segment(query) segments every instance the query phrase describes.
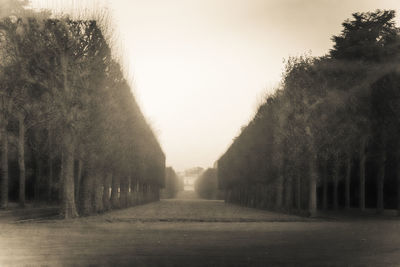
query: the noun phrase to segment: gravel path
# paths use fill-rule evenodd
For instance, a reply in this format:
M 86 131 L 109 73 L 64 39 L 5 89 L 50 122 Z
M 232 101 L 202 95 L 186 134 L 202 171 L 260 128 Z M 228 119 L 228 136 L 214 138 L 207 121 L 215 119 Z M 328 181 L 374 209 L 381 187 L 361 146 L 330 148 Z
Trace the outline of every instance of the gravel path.
M 179 199 L 174 199 L 170 200 L 162 200 L 159 202 L 134 207 L 124 210 L 113 211 L 99 217 L 106 220 L 113 221 L 130 221 L 155 222 L 159 221 L 182 222 L 262 222 L 287 221 L 291 222 L 298 221 L 309 221 L 310 219 L 292 215 L 284 214 L 262 210 L 243 207 L 237 205 L 227 204 L 222 201 L 217 200 Z
M 220 201 L 206 201 L 186 196 L 180 199 L 167 200 L 100 215 L 70 220 L 29 220 L 16 223 L 0 222 L 0 266 L 186 266 L 398 266 L 400 261 L 400 222 L 394 219 L 354 220 L 316 220 L 224 204 Z

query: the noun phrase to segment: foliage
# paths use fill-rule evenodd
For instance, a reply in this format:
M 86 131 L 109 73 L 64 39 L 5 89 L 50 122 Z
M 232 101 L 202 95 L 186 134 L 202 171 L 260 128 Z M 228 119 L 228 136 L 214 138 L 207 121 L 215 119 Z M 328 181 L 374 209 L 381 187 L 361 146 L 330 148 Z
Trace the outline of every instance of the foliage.
M 125 80 L 121 66 L 111 53 L 110 42 L 103 34 L 103 30 L 108 25 L 100 25 L 97 20 L 73 19 L 66 17 L 56 18 L 46 13 L 23 10 L 24 2 L 9 8 L 18 8 L 21 12 L 6 16 L 0 22 L 0 93 L 1 101 L 0 110 L 2 129 L 2 166 L 8 165 L 8 153 L 11 161 L 16 160 L 6 144 L 18 136 L 18 146 L 19 168 L 25 169 L 25 161 L 28 168 L 27 175 L 32 175 L 33 184 L 28 184 L 26 193 L 30 199 L 34 190 L 36 201 L 55 201 L 60 203 L 60 213 L 65 217 L 75 217 L 77 213 L 88 214 L 108 209 L 111 195 L 115 196 L 114 202 L 115 208 L 159 199 L 159 187 L 164 187 L 165 156 L 154 134 L 137 105 L 129 83 Z M 3 208 L 7 206 L 8 187 L 6 183 L 9 179 L 7 172 L 3 172 L 1 190 Z M 12 178 L 10 192 L 21 190 L 20 201 L 24 201 L 25 173 L 19 179 L 19 186 L 14 187 Z M 12 126 L 19 120 L 19 134 Z M 25 155 L 24 149 L 26 140 L 29 149 Z
M 203 172 L 196 180 L 195 185 L 195 190 L 198 195 L 203 198 L 208 199 L 219 199 L 221 194 L 218 188 L 217 172 L 216 169 L 210 168 L 209 168 Z
M 181 177 L 179 177 L 172 167 L 167 167 L 165 171 L 165 186 L 162 190 L 161 195 L 162 198 L 174 198 L 177 194 L 178 192 L 183 190 L 183 181 Z
M 363 198 L 363 187 L 352 189 L 353 196 L 350 200 L 350 183 L 354 184 L 356 179 L 365 184 L 363 171 L 367 166 L 363 158 L 367 158 L 373 167 L 367 168 L 367 192 L 371 192 L 372 179 L 383 179 L 384 174 L 386 154 L 390 154 L 393 159 L 399 152 L 398 132 L 399 126 L 399 86 L 398 59 L 400 45 L 399 30 L 394 24 L 395 11 L 378 11 L 374 12 L 353 14 L 353 20 L 345 20 L 341 35 L 333 36 L 334 46 L 327 56 L 316 58 L 307 55 L 288 59 L 281 85 L 259 108 L 257 113 L 218 161 L 219 186 L 225 190 L 225 200 L 249 205 L 279 209 L 284 207 L 288 210 L 312 210 L 321 205 L 321 198 L 316 204 L 317 195 L 327 194 L 326 184 L 333 186 L 334 206 L 346 202 L 346 207 L 357 202 L 356 196 Z M 359 178 L 352 172 L 354 160 L 359 163 Z M 346 195 L 338 193 L 339 183 L 346 187 Z M 326 172 L 331 178 L 324 176 Z M 378 194 L 384 189 L 378 189 Z M 345 173 L 346 168 L 351 171 Z

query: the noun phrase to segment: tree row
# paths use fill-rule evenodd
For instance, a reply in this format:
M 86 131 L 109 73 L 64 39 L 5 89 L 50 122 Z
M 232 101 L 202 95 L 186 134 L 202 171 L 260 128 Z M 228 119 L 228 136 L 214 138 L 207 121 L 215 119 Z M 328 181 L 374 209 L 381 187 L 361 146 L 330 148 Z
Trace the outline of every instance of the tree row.
M 225 191 L 226 201 L 257 207 L 274 209 L 313 215 L 320 209 L 358 208 L 362 210 L 372 208 L 381 214 L 385 208 L 400 209 L 400 137 L 400 73 L 398 68 L 400 52 L 400 30 L 394 24 L 395 11 L 378 11 L 353 14 L 352 19 L 344 21 L 342 33 L 332 37 L 333 47 L 325 56 L 320 57 L 302 56 L 288 59 L 281 84 L 274 94 L 269 96 L 259 108 L 255 116 L 218 161 L 219 186 Z
M 9 200 L 17 200 L 22 207 L 29 200 L 57 203 L 60 207 L 60 213 L 64 218 L 69 218 L 150 201 L 159 200 L 159 188 L 164 185 L 165 156 L 155 136 L 136 103 L 129 84 L 124 77 L 122 67 L 112 55 L 110 42 L 103 34 L 107 27 L 97 19 L 74 19 L 67 17 L 56 18 L 50 14 L 26 9 L 4 18 L 0 22 L 0 118 L 1 160 L 0 207 L 7 208 Z
M 222 199 L 222 193 L 218 188 L 218 183 L 217 170 L 214 168 L 207 168 L 196 180 L 194 186 L 195 191 L 201 198 L 208 199 Z
M 177 193 L 184 190 L 183 180 L 175 171 L 172 167 L 167 167 L 165 170 L 165 185 L 163 189 L 161 191 L 161 198 L 172 198 L 176 197 Z

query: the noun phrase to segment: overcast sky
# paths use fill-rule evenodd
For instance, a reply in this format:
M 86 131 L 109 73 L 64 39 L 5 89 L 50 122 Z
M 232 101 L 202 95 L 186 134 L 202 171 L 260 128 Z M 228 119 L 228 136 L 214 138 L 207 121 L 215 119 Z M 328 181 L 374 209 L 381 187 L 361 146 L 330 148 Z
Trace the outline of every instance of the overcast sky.
M 341 32 L 341 23 L 355 12 L 372 11 L 378 8 L 400 10 L 400 0 L 219 0 L 113 0 L 108 3 L 120 41 L 124 48 L 123 59 L 128 64 L 135 84 L 134 93 L 145 115 L 155 131 L 167 157 L 167 165 L 172 165 L 177 171 L 196 166 L 209 167 L 221 156 L 240 132 L 240 128 L 250 120 L 259 104 L 267 93 L 271 93 L 279 82 L 284 65 L 283 59 L 311 51 L 311 55 L 318 56 L 325 54 L 332 47 L 331 36 Z M 55 1 L 59 5 L 67 1 L 35 0 L 43 6 Z M 78 3 L 83 1 L 68 1 Z

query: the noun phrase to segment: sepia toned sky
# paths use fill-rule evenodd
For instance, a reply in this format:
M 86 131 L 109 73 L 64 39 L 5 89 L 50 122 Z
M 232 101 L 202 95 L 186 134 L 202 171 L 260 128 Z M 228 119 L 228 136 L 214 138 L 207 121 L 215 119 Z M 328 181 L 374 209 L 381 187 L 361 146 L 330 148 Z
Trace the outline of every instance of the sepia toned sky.
M 284 64 L 282 59 L 307 53 L 317 56 L 325 54 L 332 45 L 330 37 L 341 32 L 341 23 L 354 12 L 371 11 L 378 9 L 394 9 L 400 12 L 400 0 L 197 0 L 110 0 L 107 5 L 111 12 L 118 37 L 118 41 L 123 47 L 121 54 L 135 85 L 134 92 L 145 115 L 155 131 L 167 157 L 167 164 L 179 171 L 196 166 L 209 167 L 221 156 L 240 132 L 240 128 L 248 122 L 267 93 L 273 92 L 279 82 Z M 66 2 L 83 5 L 83 1 L 34 0 L 36 6 L 62 5 Z M 89 1 L 88 9 L 93 5 L 94 1 Z M 94 5 L 98 6 L 103 1 L 96 1 Z

